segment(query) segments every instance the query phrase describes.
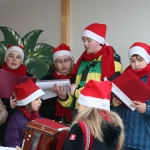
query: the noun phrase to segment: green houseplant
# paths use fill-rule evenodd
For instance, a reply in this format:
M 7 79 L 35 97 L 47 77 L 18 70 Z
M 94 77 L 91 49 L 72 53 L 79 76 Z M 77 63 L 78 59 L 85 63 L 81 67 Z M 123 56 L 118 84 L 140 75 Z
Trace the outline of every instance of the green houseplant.
M 24 63 L 27 67 L 28 71 L 29 72 L 33 74 L 39 79 L 41 79 L 47 72 L 49 67 L 49 63 L 52 62 L 53 62 L 52 53 L 53 47 L 50 45 L 43 43 L 37 43 L 37 40 L 39 36 L 43 31 L 44 30 L 34 30 L 28 33 L 22 38 L 21 38 L 17 32 L 10 28 L 4 26 L 0 26 L 0 30 L 1 30 L 4 36 L 4 41 L 0 41 L 0 64 L 2 64 L 4 60 L 5 53 L 7 49 L 8 44 L 15 44 L 20 45 L 24 47 L 25 58 L 24 59 Z

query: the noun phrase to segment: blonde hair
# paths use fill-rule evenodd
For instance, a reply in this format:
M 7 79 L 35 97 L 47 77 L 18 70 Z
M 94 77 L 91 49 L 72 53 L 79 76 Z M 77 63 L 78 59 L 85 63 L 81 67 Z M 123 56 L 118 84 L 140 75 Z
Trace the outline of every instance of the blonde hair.
M 84 111 L 80 112 L 76 117 L 73 123 L 72 122 L 72 127 L 76 122 L 77 124 L 79 120 L 85 122 L 90 129 L 92 134 L 93 134 L 94 138 L 96 138 L 100 140 L 102 142 L 104 141 L 103 136 L 104 138 L 103 132 L 101 128 L 101 126 L 103 119 L 99 112 L 101 110 L 97 108 L 87 107 L 86 107 Z M 121 130 L 120 137 L 119 135 L 117 146 L 118 144 L 118 149 L 120 150 L 122 147 L 123 142 L 124 138 L 124 128 L 123 123 L 121 119 L 115 112 L 109 111 L 108 112 L 110 115 L 112 122 L 109 123 L 111 123 L 115 126 L 119 126 L 121 129 Z

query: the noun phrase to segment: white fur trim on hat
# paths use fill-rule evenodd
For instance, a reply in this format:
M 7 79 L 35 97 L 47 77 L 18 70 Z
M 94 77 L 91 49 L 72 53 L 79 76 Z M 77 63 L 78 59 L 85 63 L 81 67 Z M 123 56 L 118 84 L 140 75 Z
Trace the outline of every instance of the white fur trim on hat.
M 80 93 L 78 100 L 78 103 L 85 106 L 97 108 L 103 109 L 110 110 L 110 100 L 106 99 L 97 98 L 88 96 L 85 96 Z
M 36 99 L 41 96 L 45 94 L 41 89 L 39 89 L 24 99 L 22 100 L 17 100 L 17 106 L 24 106 L 28 104 Z
M 93 39 L 101 44 L 104 44 L 105 43 L 105 39 L 103 37 L 96 34 L 95 33 L 88 30 L 84 30 L 82 36 L 86 36 L 92 39 Z
M 55 61 L 57 57 L 63 56 L 66 55 L 72 58 L 73 60 L 72 55 L 72 53 L 70 51 L 66 50 L 60 50 L 56 52 L 53 54 L 53 60 Z
M 23 49 L 19 48 L 21 47 L 16 46 L 12 46 L 6 50 L 4 61 L 6 62 L 6 58 L 11 51 L 15 50 L 19 52 L 21 54 L 22 58 L 22 64 L 24 59 L 24 54 Z
M 135 54 L 137 54 L 144 58 L 144 59 L 147 63 L 147 65 L 150 61 L 150 57 L 146 50 L 143 48 L 139 46 L 136 46 L 132 47 L 128 52 L 128 54 L 129 60 L 131 56 Z

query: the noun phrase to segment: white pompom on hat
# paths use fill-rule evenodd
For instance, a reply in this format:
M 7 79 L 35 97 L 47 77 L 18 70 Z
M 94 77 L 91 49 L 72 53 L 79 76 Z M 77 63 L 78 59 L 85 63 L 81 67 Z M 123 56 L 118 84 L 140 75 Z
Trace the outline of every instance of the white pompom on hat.
M 53 60 L 55 61 L 57 57 L 64 56 L 66 55 L 67 56 L 71 57 L 73 61 L 73 56 L 71 52 L 70 47 L 63 43 L 61 44 L 57 47 L 54 49 L 53 50 Z
M 8 48 L 6 51 L 4 60 L 6 63 L 6 58 L 9 54 L 10 52 L 15 50 L 19 52 L 21 54 L 22 58 L 22 62 L 23 64 L 24 56 L 24 48 L 22 46 L 9 44 L 7 48 Z
M 148 44 L 140 42 L 135 42 L 129 49 L 128 54 L 129 60 L 131 56 L 135 54 L 137 54 L 141 56 L 142 58 L 143 56 L 143 58 L 147 63 L 147 65 L 150 61 L 150 46 Z
M 91 24 L 85 28 L 82 34 L 82 36 L 86 36 L 98 42 L 103 45 L 104 45 L 105 41 L 106 31 L 106 24 L 92 23 L 94 24 Z
M 110 110 L 110 99 L 112 87 L 112 83 L 109 81 L 104 81 L 100 82 L 92 80 L 91 80 L 87 83 L 86 83 L 84 87 L 81 91 L 78 99 L 78 103 L 85 106 L 97 108 L 101 109 Z
M 28 104 L 36 99 L 41 96 L 45 94 L 31 79 L 28 79 L 28 81 L 24 82 L 21 84 L 14 87 L 14 93 L 16 94 L 17 100 L 17 106 L 24 106 Z

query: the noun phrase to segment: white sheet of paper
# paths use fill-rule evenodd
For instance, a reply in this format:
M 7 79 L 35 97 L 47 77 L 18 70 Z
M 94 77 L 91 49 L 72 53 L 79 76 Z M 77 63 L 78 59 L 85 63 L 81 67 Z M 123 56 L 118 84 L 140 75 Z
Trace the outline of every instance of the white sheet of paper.
M 45 95 L 41 98 L 44 100 L 49 98 L 54 97 L 57 95 L 52 91 L 51 90 L 54 86 L 54 84 L 56 84 L 60 87 L 66 87 L 67 90 L 67 88 L 70 84 L 71 86 L 70 81 L 69 79 L 59 79 L 57 80 L 41 80 L 36 82 L 36 85 L 40 87 L 45 93 Z
M 18 150 L 16 148 L 8 147 L 1 147 L 0 145 L 0 150 Z
M 129 106 L 133 103 L 132 102 L 129 97 L 126 96 L 113 82 L 112 85 L 112 92 L 122 101 L 133 111 L 137 108 L 133 107 Z
M 43 90 L 45 94 L 42 96 L 43 101 L 44 100 L 50 98 L 58 96 L 56 95 L 57 94 L 52 91 L 48 89 L 49 90 Z

